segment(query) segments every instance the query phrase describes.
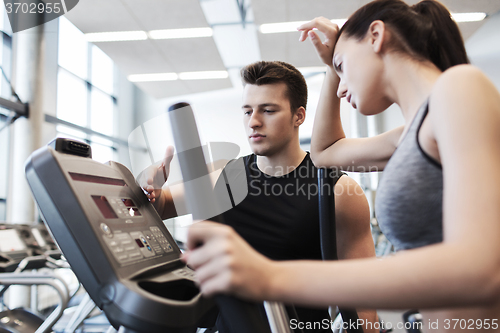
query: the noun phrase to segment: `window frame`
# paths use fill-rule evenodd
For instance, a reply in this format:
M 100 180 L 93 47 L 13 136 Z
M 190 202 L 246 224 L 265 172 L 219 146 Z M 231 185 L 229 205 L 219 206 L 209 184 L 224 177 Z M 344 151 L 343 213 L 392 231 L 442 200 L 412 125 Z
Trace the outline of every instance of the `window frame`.
M 119 146 L 123 144 L 120 140 L 115 138 L 117 130 L 116 125 L 115 127 L 118 108 L 118 101 L 116 87 L 117 68 L 112 60 L 113 68 L 112 72 L 113 90 L 111 94 L 92 83 L 92 71 L 93 59 L 92 55 L 93 47 L 98 47 L 90 42 L 86 42 L 87 60 L 87 71 L 86 80 L 75 73 L 61 65 L 59 57 L 60 55 L 59 51 L 57 64 L 58 70 L 58 77 L 61 70 L 67 74 L 72 75 L 74 79 L 82 81 L 86 88 L 86 122 L 85 126 L 75 124 L 60 118 L 57 114 L 58 112 L 59 102 L 57 102 L 56 111 L 56 117 L 46 117 L 46 120 L 69 128 L 82 132 L 82 136 L 76 136 L 66 132 L 56 127 L 57 136 L 70 136 L 75 137 L 91 145 L 98 145 L 111 148 L 112 154 L 109 159 L 116 159 L 118 152 Z M 97 91 L 109 97 L 112 102 L 112 119 L 113 129 L 111 134 L 102 133 L 92 129 L 92 95 L 93 91 Z M 59 78 L 57 84 L 57 94 L 59 94 Z M 99 140 L 93 139 L 96 135 L 101 138 Z M 102 140 L 109 141 L 105 145 Z M 60 16 L 59 20 L 66 19 Z M 72 24 L 69 20 L 68 23 Z

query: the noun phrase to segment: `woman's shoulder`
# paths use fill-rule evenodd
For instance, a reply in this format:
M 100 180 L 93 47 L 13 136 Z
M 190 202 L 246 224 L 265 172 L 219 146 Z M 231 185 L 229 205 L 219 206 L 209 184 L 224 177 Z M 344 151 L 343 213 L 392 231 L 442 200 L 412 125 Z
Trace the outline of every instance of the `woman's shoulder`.
M 432 93 L 438 92 L 438 93 L 447 93 L 455 91 L 458 93 L 462 93 L 464 89 L 469 89 L 472 87 L 476 87 L 477 84 L 492 84 L 485 74 L 480 69 L 473 65 L 467 64 L 457 65 L 449 68 L 440 75 L 433 88 Z
M 498 91 L 494 85 L 480 69 L 472 65 L 466 64 L 451 67 L 441 74 L 435 83 L 432 89 L 429 103 L 442 105 L 442 103 L 451 104 L 455 105 L 461 102 L 470 102 L 485 99 L 494 98 L 498 97 Z

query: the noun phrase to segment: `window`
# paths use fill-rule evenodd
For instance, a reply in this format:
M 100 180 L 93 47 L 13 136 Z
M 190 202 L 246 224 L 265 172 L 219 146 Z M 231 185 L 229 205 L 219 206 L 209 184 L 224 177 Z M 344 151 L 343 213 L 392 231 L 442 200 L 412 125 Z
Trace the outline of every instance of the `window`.
M 0 221 L 6 221 L 6 203 L 8 188 L 9 156 L 10 138 L 9 128 L 5 126 L 11 115 L 11 111 L 1 108 L 0 109 Z M 7 80 L 10 81 L 11 73 L 11 67 L 12 33 L 8 24 L 8 20 L 3 6 L 0 6 L 0 66 L 3 73 L 0 72 L 0 96 L 9 100 L 11 96 L 10 86 Z
M 83 33 L 63 16 L 59 20 L 59 45 L 58 64 L 59 62 L 57 97 L 57 118 L 77 126 L 56 125 L 58 136 L 61 136 L 83 140 L 92 145 L 93 159 L 102 162 L 115 159 L 115 153 L 116 149 L 112 141 L 103 136 L 111 137 L 115 134 L 114 123 L 116 104 L 116 99 L 114 95 L 114 65 L 112 60 L 96 46 L 87 42 Z M 81 129 L 82 127 L 103 134 L 104 136 L 89 133 Z

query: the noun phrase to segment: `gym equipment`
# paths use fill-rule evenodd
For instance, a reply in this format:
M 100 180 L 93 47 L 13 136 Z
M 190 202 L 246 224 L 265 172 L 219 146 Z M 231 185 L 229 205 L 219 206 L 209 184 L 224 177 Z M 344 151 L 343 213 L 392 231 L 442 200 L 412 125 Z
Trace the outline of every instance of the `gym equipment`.
M 193 328 L 203 324 L 203 319 L 214 307 L 213 301 L 203 298 L 194 284 L 193 273 L 180 259 L 180 251 L 158 215 L 128 169 L 119 163 L 110 162 L 107 166 L 80 155 L 82 143 L 78 145 L 59 145 L 69 147 L 64 154 L 49 147 L 44 147 L 34 152 L 28 160 L 26 166 L 27 179 L 44 219 L 77 277 L 97 306 L 103 310 L 111 324 L 117 329 L 121 327 L 123 332 L 193 332 Z M 70 154 L 75 146 L 76 156 Z M 56 141 L 70 141 L 59 137 Z
M 37 299 L 33 297 L 36 293 L 36 286 L 41 285 L 48 285 L 53 287 L 59 295 L 59 305 L 52 311 L 47 318 L 42 318 L 28 310 L 19 308 L 0 312 L 0 326 L 3 331 L 19 333 L 30 332 L 49 332 L 54 324 L 61 316 L 69 298 L 68 288 L 63 280 L 51 273 L 40 274 L 36 273 L 21 273 L 26 270 L 38 269 L 46 266 L 48 261 L 58 268 L 56 260 L 60 258 L 60 252 L 53 249 L 49 241 L 44 239 L 42 235 L 48 234 L 44 226 L 34 226 L 15 224 L 1 224 L 0 229 L 0 277 L 0 299 L 11 285 L 24 285 L 33 287 L 32 288 L 32 301 Z
M 25 310 L 19 309 L 8 310 L 0 313 L 0 321 L 1 325 L 0 329 L 10 333 L 15 332 L 23 333 L 25 332 L 46 333 L 50 332 L 53 325 L 58 321 L 67 305 L 69 298 L 69 292 L 66 283 L 59 277 L 53 274 L 13 273 L 0 273 L 0 285 L 8 286 L 13 285 L 25 285 L 29 286 L 38 285 L 49 285 L 55 289 L 59 297 L 60 303 L 49 316 L 44 320 Z M 1 290 L 5 291 L 6 289 Z
M 15 270 L 17 266 L 24 258 L 38 254 L 39 245 L 32 233 L 30 227 L 26 225 L 10 224 L 0 224 L 0 272 L 11 272 Z
M 26 164 L 26 177 L 44 220 L 79 280 L 97 306 L 103 311 L 113 327 L 121 332 L 176 333 L 195 332 L 197 327 L 213 327 L 214 314 L 218 312 L 214 300 L 203 297 L 194 283 L 193 271 L 180 260 L 180 251 L 164 224 L 129 170 L 119 163 L 110 162 L 106 165 L 81 156 L 82 147 L 86 144 L 70 145 L 56 142 L 67 139 L 59 138 L 51 145 L 57 149 L 62 146 L 69 147 L 63 153 L 49 146 L 39 149 L 31 155 Z M 217 301 L 224 314 L 241 318 L 240 332 L 265 332 L 262 318 L 241 311 L 238 299 L 219 297 Z
M 329 174 L 334 171 L 330 169 L 318 168 L 319 205 L 320 235 L 321 249 L 323 260 L 338 260 L 337 252 L 335 211 L 334 188 L 335 184 Z M 338 308 L 344 322 L 356 323 L 359 318 L 355 309 Z M 349 333 L 363 333 L 363 329 L 357 325 L 355 329 L 351 329 L 351 325 L 348 325 L 349 329 L 345 330 Z M 326 188 L 330 188 L 332 190 L 323 190 Z

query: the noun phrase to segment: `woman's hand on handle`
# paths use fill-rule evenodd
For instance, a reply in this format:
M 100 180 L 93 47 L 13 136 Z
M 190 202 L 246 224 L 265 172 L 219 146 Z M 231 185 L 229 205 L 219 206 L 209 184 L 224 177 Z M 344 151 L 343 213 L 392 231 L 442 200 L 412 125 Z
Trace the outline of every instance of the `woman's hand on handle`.
M 323 17 L 317 17 L 311 21 L 301 25 L 297 29 L 302 32 L 299 41 L 305 41 L 309 36 L 321 60 L 328 66 L 333 66 L 333 53 L 339 30 L 338 25 Z M 313 29 L 316 29 L 324 34 L 325 38 L 324 43 L 322 41 Z
M 196 271 L 195 276 L 202 292 L 206 295 L 212 295 L 220 293 L 228 294 L 229 293 L 246 299 L 259 300 L 265 299 L 273 273 L 273 266 L 271 260 L 258 253 L 235 232 L 231 227 L 213 222 L 198 222 L 189 228 L 187 247 L 189 251 L 183 254 L 183 260 Z

